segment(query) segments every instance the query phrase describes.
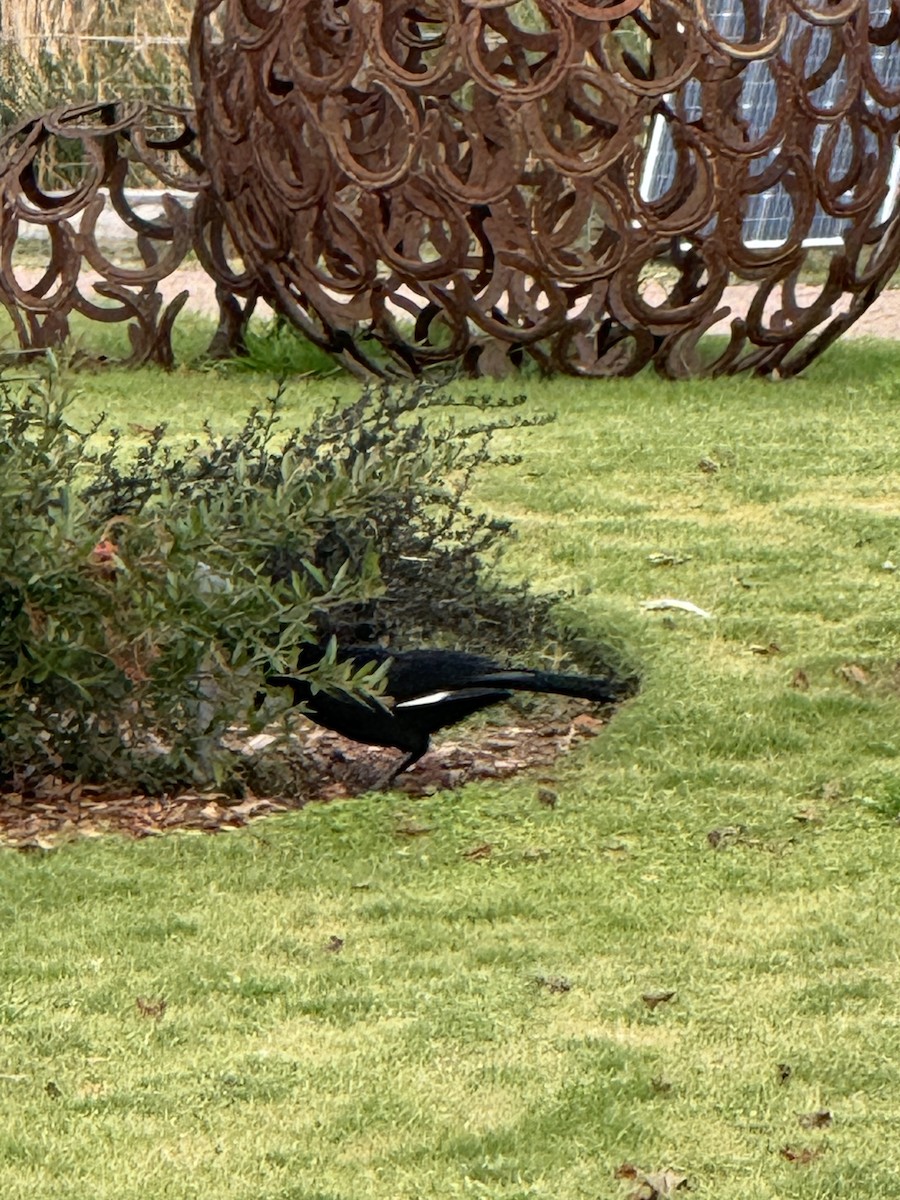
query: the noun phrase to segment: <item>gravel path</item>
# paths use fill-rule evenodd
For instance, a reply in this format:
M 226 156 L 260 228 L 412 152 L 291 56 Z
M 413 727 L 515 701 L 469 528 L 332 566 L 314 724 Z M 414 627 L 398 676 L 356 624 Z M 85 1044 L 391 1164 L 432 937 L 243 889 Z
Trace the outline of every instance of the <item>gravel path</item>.
M 846 337 L 863 337 L 900 338 L 900 288 L 885 290 L 876 302 L 847 332 Z M 165 299 L 170 300 L 186 287 L 190 294 L 186 308 L 213 317 L 217 314 L 214 285 L 211 279 L 198 267 L 178 271 L 161 282 L 160 289 Z M 747 285 L 726 287 L 722 303 L 731 307 L 732 315 L 745 313 L 755 294 L 755 288 Z M 19 284 L 27 288 L 32 286 L 40 279 L 42 272 L 34 268 L 22 268 L 16 272 Z M 814 286 L 800 286 L 797 299 L 810 304 L 817 296 L 819 290 Z M 644 298 L 650 303 L 660 303 L 664 298 L 664 292 L 656 285 L 650 284 Z M 88 285 L 98 277 L 91 272 L 82 272 L 82 286 L 89 298 L 95 299 Z M 713 333 L 728 333 L 731 316 L 711 327 Z M 267 305 L 259 304 L 256 311 L 261 315 L 271 314 Z M 767 311 L 776 305 L 767 305 Z

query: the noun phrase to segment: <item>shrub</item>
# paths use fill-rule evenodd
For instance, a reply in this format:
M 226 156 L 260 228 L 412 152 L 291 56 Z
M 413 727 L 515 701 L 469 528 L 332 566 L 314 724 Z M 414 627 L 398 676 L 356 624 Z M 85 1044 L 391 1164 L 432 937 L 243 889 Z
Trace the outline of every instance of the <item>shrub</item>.
M 249 414 L 239 434 L 222 437 L 206 426 L 205 438 L 176 450 L 159 427 L 128 453 L 117 430 L 79 430 L 66 420 L 71 391 L 52 360 L 44 372 L 24 381 L 0 380 L 0 778 L 22 782 L 47 774 L 151 788 L 229 781 L 236 763 L 222 742 L 229 728 L 252 721 L 254 697 L 266 670 L 293 665 L 299 643 L 335 630 L 341 636 L 441 640 L 517 649 L 545 624 L 551 600 L 504 587 L 487 568 L 501 548 L 509 526 L 472 510 L 466 500 L 472 473 L 490 461 L 489 438 L 497 427 L 526 423 L 486 396 L 457 402 L 427 386 L 368 388 L 355 403 L 317 414 L 307 429 L 280 433 L 279 394 Z M 322 686 L 354 688 L 372 681 L 331 663 L 317 676 Z M 449 405 L 476 407 L 479 419 L 454 420 Z
M 19 395 L 4 385 L 0 398 L 0 775 L 50 772 L 89 779 L 121 778 L 145 786 L 223 778 L 229 768 L 220 741 L 226 727 L 246 713 L 259 677 L 274 654 L 279 660 L 308 634 L 310 608 L 378 585 L 376 555 L 361 556 L 355 576 L 341 567 L 330 581 L 317 569 L 271 576 L 265 563 L 288 538 L 298 545 L 314 541 L 316 525 L 335 511 L 349 519 L 364 503 L 335 471 L 328 487 L 292 460 L 290 447 L 270 455 L 275 413 L 252 412 L 239 436 L 195 444 L 177 455 L 165 441 L 161 425 L 130 459 L 121 454 L 120 437 L 114 430 L 98 449 L 98 430 L 79 432 L 66 419 L 68 392 L 57 373 L 28 382 Z

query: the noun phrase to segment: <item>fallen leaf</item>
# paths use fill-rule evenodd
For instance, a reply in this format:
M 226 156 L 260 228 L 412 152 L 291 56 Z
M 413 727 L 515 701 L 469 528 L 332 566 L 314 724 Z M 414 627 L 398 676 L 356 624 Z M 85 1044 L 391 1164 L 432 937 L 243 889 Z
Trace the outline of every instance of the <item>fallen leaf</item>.
M 165 1012 L 167 1007 L 167 1001 L 162 996 L 155 1000 L 145 997 L 138 996 L 135 1001 L 137 1009 L 142 1017 L 148 1018 L 161 1019 Z
M 803 691 L 807 691 L 810 686 L 809 678 L 806 672 L 801 668 L 797 668 L 792 675 L 789 686 L 797 690 Z
M 558 794 L 553 790 L 546 788 L 539 788 L 537 796 L 539 803 L 544 806 L 552 809 L 556 808 L 558 801 Z
M 662 1095 L 670 1094 L 673 1089 L 673 1083 L 663 1077 L 655 1077 L 650 1080 L 651 1087 L 655 1093 Z
M 815 808 L 812 807 L 799 811 L 793 814 L 793 819 L 799 823 L 804 824 L 822 824 L 822 818 Z
M 333 934 L 328 940 L 323 947 L 326 952 L 334 953 L 338 953 L 344 948 L 344 939 Z
M 715 460 L 708 456 L 702 456 L 698 462 L 697 466 L 703 473 L 712 474 L 717 473 L 720 469 L 720 464 Z
M 865 669 L 857 664 L 844 664 L 838 669 L 838 673 L 849 683 L 854 686 L 862 687 L 867 685 L 869 681 L 869 676 Z
M 53 1099 L 58 1099 L 62 1097 L 62 1092 L 58 1085 L 53 1081 L 48 1081 L 44 1089 L 46 1094 Z
M 580 713 L 572 721 L 572 725 L 574 729 L 581 733 L 588 733 L 593 734 L 599 731 L 605 723 L 602 719 L 587 713 Z
M 742 825 L 737 825 L 718 828 L 711 830 L 707 833 L 707 840 L 709 845 L 714 849 L 718 848 L 728 841 L 732 841 L 742 837 L 747 831 L 746 827 Z
M 635 1194 L 636 1200 L 663 1200 L 674 1195 L 677 1191 L 688 1187 L 687 1176 L 671 1169 L 660 1172 L 646 1174 L 641 1187 Z
M 641 997 L 644 1003 L 651 1011 L 658 1006 L 669 1002 L 676 998 L 677 994 L 675 991 L 644 992 Z
M 828 1110 L 823 1109 L 803 1114 L 798 1114 L 798 1120 L 801 1126 L 808 1129 L 825 1128 L 831 1126 L 833 1122 L 833 1118 L 832 1113 Z
M 691 556 L 678 555 L 671 552 L 656 552 L 648 555 L 647 560 L 652 566 L 677 566 L 691 561 Z
M 780 1151 L 781 1156 L 790 1162 L 800 1165 L 808 1165 L 815 1161 L 823 1155 L 825 1150 L 825 1146 L 811 1147 L 799 1147 L 783 1146 Z
M 658 1172 L 646 1172 L 629 1163 L 624 1163 L 614 1172 L 615 1178 L 632 1180 L 639 1184 L 637 1188 L 629 1194 L 629 1200 L 666 1200 L 674 1195 L 679 1190 L 689 1188 L 687 1176 L 673 1169 L 668 1169 Z
M 486 749 L 493 751 L 506 751 L 512 748 L 516 745 L 516 738 L 510 734 L 508 735 L 493 735 L 485 738 L 483 744 Z
M 779 1083 L 784 1084 L 791 1078 L 792 1072 L 792 1068 L 789 1064 L 783 1063 L 778 1063 L 777 1067 Z
M 563 994 L 569 992 L 572 987 L 571 981 L 565 977 L 561 976 L 546 976 L 540 975 L 535 978 L 535 982 L 538 986 L 546 988 L 550 992 L 554 994 Z
M 28 851 L 36 851 L 48 852 L 56 849 L 56 843 L 53 837 L 44 835 L 37 835 L 22 839 L 15 842 L 17 849 Z
M 463 857 L 470 861 L 483 860 L 491 857 L 493 848 L 490 843 L 482 843 L 467 850 L 463 853 Z
M 242 752 L 249 755 L 255 754 L 260 752 L 279 740 L 274 734 L 270 734 L 261 732 L 248 738 L 242 748 Z

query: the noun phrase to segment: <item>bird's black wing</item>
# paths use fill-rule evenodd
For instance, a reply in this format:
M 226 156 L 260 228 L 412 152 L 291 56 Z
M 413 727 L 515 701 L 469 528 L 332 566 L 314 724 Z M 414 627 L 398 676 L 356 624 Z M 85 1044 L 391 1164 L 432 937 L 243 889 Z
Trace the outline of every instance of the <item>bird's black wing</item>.
M 337 648 L 337 661 L 350 662 L 356 671 L 369 664 L 379 667 L 390 660 L 390 665 L 386 679 L 386 692 L 399 701 L 416 698 L 430 692 L 468 687 L 473 676 L 486 674 L 503 669 L 488 656 L 458 650 L 429 648 L 398 651 L 377 644 L 341 646 Z M 309 644 L 301 648 L 298 665 L 302 670 L 313 666 L 326 654 L 326 647 Z
M 421 718 L 398 722 L 392 710 L 381 698 L 365 694 L 359 696 L 341 692 L 331 692 L 320 689 L 314 691 L 309 679 L 284 675 L 266 676 L 266 686 L 287 686 L 292 688 L 294 705 L 302 705 L 306 716 L 315 723 L 357 741 L 373 745 L 388 746 L 407 751 L 423 751 L 427 746 L 427 727 Z
M 397 723 L 416 725 L 430 734 L 459 722 L 478 711 L 511 698 L 512 692 L 495 688 L 464 688 L 452 690 L 441 690 L 396 703 L 393 712 Z
M 399 702 L 419 697 L 429 693 L 470 687 L 473 676 L 486 674 L 499 668 L 495 662 L 486 656 L 461 651 L 434 649 L 418 649 L 394 653 L 389 667 L 386 682 L 386 691 Z M 354 662 L 360 665 L 366 660 L 362 653 L 354 656 Z

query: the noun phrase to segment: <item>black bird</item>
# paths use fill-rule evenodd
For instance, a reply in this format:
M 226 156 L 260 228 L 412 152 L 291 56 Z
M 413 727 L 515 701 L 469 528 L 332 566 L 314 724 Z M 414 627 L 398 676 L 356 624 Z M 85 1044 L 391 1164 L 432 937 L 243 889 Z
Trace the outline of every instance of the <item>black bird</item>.
M 382 786 L 389 785 L 427 752 L 432 733 L 455 724 L 482 709 L 509 699 L 515 691 L 558 694 L 609 704 L 623 697 L 612 680 L 526 669 L 507 669 L 486 656 L 454 650 L 427 649 L 393 652 L 379 645 L 339 648 L 336 659 L 350 663 L 355 671 L 369 664 L 379 667 L 387 663 L 385 696 L 338 694 L 313 689 L 312 681 L 302 676 L 275 674 L 266 677 L 266 685 L 292 687 L 295 704 L 304 703 L 307 715 L 313 722 L 361 743 L 397 748 L 407 755 L 385 779 Z M 299 667 L 312 666 L 324 653 L 322 647 L 310 645 L 301 652 Z

